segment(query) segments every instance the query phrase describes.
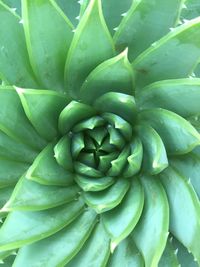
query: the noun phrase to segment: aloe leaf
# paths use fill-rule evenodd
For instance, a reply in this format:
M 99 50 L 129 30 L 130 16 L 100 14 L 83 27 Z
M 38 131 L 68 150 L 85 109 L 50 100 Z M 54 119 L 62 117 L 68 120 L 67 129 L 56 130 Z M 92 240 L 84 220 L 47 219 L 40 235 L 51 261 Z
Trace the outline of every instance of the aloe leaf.
M 127 48 L 125 51 L 115 57 L 108 60 L 104 62 L 94 69 L 89 75 L 86 79 L 81 88 L 80 93 L 80 98 L 86 103 L 91 104 L 99 97 L 108 92 L 120 92 L 126 94 L 133 95 L 134 89 L 134 74 L 129 61 L 127 57 Z
M 75 134 L 74 134 L 72 139 L 71 142 L 71 150 L 72 156 L 73 158 L 77 158 L 77 157 L 81 151 L 86 145 L 87 144 L 88 146 L 88 141 L 85 145 L 84 137 L 83 133 L 77 133 Z
M 166 243 L 168 234 L 169 220 L 169 210 L 167 198 L 164 190 L 160 182 L 153 177 L 149 176 L 142 176 L 141 180 L 145 193 L 144 208 L 142 215 L 137 225 L 133 231 L 131 235 L 134 239 L 136 245 L 143 256 L 145 263 L 145 267 L 153 267 L 157 265 L 164 250 Z
M 108 127 L 109 139 L 109 144 L 114 146 L 118 148 L 120 150 L 124 147 L 125 143 L 123 136 L 121 133 L 121 130 L 123 126 L 122 125 L 120 126 L 118 121 L 118 124 L 116 119 L 116 124 L 114 124 L 114 127 Z M 115 120 L 114 119 L 111 121 L 110 119 L 109 122 L 113 122 L 113 124 Z
M 0 251 L 0 263 L 3 264 L 5 263 L 6 258 L 8 258 L 10 256 L 16 256 L 16 252 L 12 250 L 8 251 Z M 4 267 L 4 265 L 2 266 Z
M 98 213 L 101 213 L 110 210 L 119 205 L 128 190 L 130 185 L 129 181 L 124 179 L 118 178 L 115 183 L 114 185 L 113 185 L 109 188 L 103 191 L 97 192 L 85 192 L 83 193 L 83 197 L 86 203 Z
M 103 175 L 103 173 L 99 170 L 95 168 L 89 166 L 83 163 L 79 162 L 74 162 L 74 168 L 77 174 L 78 173 L 79 175 L 83 175 L 88 174 L 86 175 L 92 178 L 101 178 Z
M 76 26 L 78 22 L 78 20 L 77 16 L 79 15 L 80 5 L 78 1 L 70 0 L 56 0 L 57 4 L 60 6 L 63 11 L 67 16 L 70 20 L 74 26 Z
M 75 178 L 74 178 L 78 185 L 85 191 L 101 191 L 109 187 L 115 182 L 115 178 L 113 177 L 104 177 L 96 179 L 97 178 L 92 178 L 85 176 L 76 175 Z
M 13 187 L 11 186 L 7 186 L 9 187 L 1 188 L 0 189 L 0 208 L 2 208 L 9 199 L 12 193 L 13 189 Z
M 200 18 L 196 18 L 176 28 L 171 32 L 155 43 L 149 48 L 137 57 L 132 64 L 133 68 L 136 72 L 137 82 L 138 87 L 142 87 L 156 81 L 161 80 L 183 78 L 187 77 L 191 74 L 192 70 L 199 60 L 200 56 Z
M 113 252 L 120 242 L 128 236 L 132 231 L 136 225 L 141 215 L 143 207 L 144 201 L 144 194 L 143 189 L 139 180 L 135 177 L 132 182 L 129 189 L 121 203 L 116 208 L 102 214 L 102 221 L 111 239 L 111 251 Z
M 2 2 L 9 6 L 12 10 L 16 11 L 17 14 L 21 15 L 21 1 L 17 0 L 2 0 Z
M 144 267 L 144 262 L 143 258 L 137 248 L 132 238 L 130 237 L 127 238 L 121 242 L 110 257 L 107 267 L 119 267 L 123 266 L 130 267 Z
M 65 68 L 65 80 L 66 86 L 70 95 L 75 99 L 79 99 L 80 88 L 85 79 L 92 70 L 98 65 L 105 60 L 113 56 L 114 52 L 114 46 L 112 40 L 105 23 L 102 12 L 101 4 L 101 0 L 92 0 L 88 6 L 76 30 L 68 55 Z M 91 35 L 94 41 L 90 41 L 92 39 L 87 37 Z
M 129 57 L 131 61 L 139 55 L 143 51 L 149 47 L 152 43 L 156 41 L 169 32 L 170 27 L 174 27 L 175 26 L 184 0 L 174 0 L 162 1 L 158 0 L 154 1 L 144 0 L 137 0 L 132 2 L 132 5 L 128 12 L 124 14 L 124 17 L 117 30 L 114 36 L 115 46 L 118 51 L 122 51 L 125 47 L 129 47 Z
M 144 87 L 142 90 L 138 91 L 137 98 L 137 104 L 140 110 L 152 108 L 161 108 L 169 110 L 174 112 L 184 117 L 188 117 L 200 113 L 200 79 L 196 78 L 192 79 L 182 79 L 161 81 L 153 83 L 148 86 Z M 181 94 L 181 99 L 180 97 Z
M 0 129 L 4 132 L 9 136 L 17 141 L 28 145 L 37 151 L 42 149 L 46 143 L 37 133 L 28 120 L 25 114 L 23 109 L 19 98 L 15 90 L 11 87 L 0 86 L 0 104 L 1 108 L 0 117 Z
M 0 157 L 0 188 L 7 186 L 16 184 L 16 183 L 21 175 L 25 173 L 29 166 L 29 164 L 21 162 L 19 162 L 15 160 L 8 159 Z
M 199 248 L 200 232 L 200 222 L 199 218 L 200 214 L 200 204 L 197 196 L 191 185 L 188 183 L 187 179 L 182 176 L 171 168 L 169 168 L 160 174 L 160 178 L 167 194 L 170 208 L 170 231 L 187 249 L 191 251 L 195 258 L 197 258 L 198 263 L 200 263 L 200 252 Z M 184 202 L 184 208 L 182 207 Z
M 189 20 L 197 17 L 200 15 L 200 2 L 197 0 L 186 0 L 185 4 L 185 8 L 182 10 L 181 15 L 182 18 L 185 19 Z
M 59 117 L 59 129 L 62 134 L 64 134 L 68 132 L 79 122 L 92 116 L 96 113 L 94 109 L 90 106 L 76 101 L 72 101 L 64 108 Z
M 158 174 L 160 172 L 168 166 L 168 161 L 166 152 L 165 147 L 162 141 L 162 140 L 158 134 L 153 128 L 148 125 L 142 124 L 139 125 L 134 128 L 137 132 L 142 142 L 144 151 L 143 156 L 143 168 L 145 172 L 147 172 L 152 175 Z
M 13 256 L 10 256 L 4 260 L 2 260 L 4 261 L 0 263 L 2 263 L 1 266 L 4 267 L 8 267 L 12 266 L 13 263 L 15 259 L 15 255 L 11 255 Z
M 38 88 L 38 86 L 32 71 L 29 61 L 28 56 L 23 29 L 21 22 L 21 18 L 18 16 L 1 1 L 0 4 L 1 30 L 0 28 L 0 45 L 1 49 L 0 54 L 0 77 L 7 82 L 12 85 L 20 86 L 24 87 L 24 86 L 32 88 Z M 10 40 L 15 40 L 14 42 Z
M 173 247 L 171 243 L 168 238 L 168 241 L 167 241 L 165 249 L 159 262 L 158 267 L 180 267 L 177 257 L 176 252 Z M 190 266 L 189 264 L 188 266 Z
M 43 211 L 14 211 L 9 214 L 6 219 L 3 225 L 0 229 L 0 250 L 8 250 L 20 247 L 37 241 L 54 234 L 72 222 L 83 210 L 84 205 L 83 201 L 79 200 L 79 201 L 72 202 L 59 207 Z
M 50 143 L 45 149 L 41 151 L 41 152 L 34 161 L 30 168 L 29 169 L 26 175 L 27 179 L 29 179 L 45 185 L 59 185 L 64 186 L 71 185 L 73 182 L 73 174 L 68 172 L 58 164 L 54 156 L 54 152 L 53 150 L 54 146 L 55 145 Z
M 20 249 L 15 261 L 13 267 L 19 267 L 23 266 L 30 267 L 34 265 L 38 267 L 51 266 L 65 266 L 78 252 L 82 247 L 90 235 L 93 228 L 96 223 L 96 213 L 92 210 L 87 210 L 80 216 L 69 225 L 62 230 L 48 238 L 42 240 L 33 244 L 24 247 Z M 45 250 L 43 249 L 45 246 Z M 51 257 L 48 256 L 51 255 Z
M 67 54 L 73 35 L 72 31 L 73 27 L 71 23 L 59 7 L 54 0 L 44 1 L 46 0 L 34 0 L 30 1 L 26 0 L 22 0 L 22 15 L 27 46 L 30 60 L 33 70 L 39 81 L 41 86 L 45 88 L 60 91 L 64 91 L 64 82 L 63 71 Z
M 116 114 L 120 116 L 124 119 L 133 124 L 136 114 L 136 106 L 134 97 L 126 94 L 118 93 L 114 92 L 110 92 L 105 94 L 104 94 L 95 101 L 94 106 L 98 111 L 99 112 L 108 112 Z
M 105 125 L 105 121 L 99 116 L 96 116 L 92 117 L 88 119 L 84 120 L 79 123 L 74 127 L 73 128 L 73 132 L 78 132 L 82 131 L 86 129 L 91 130 L 95 129 L 97 127 L 103 126 Z
M 195 147 L 200 144 L 200 135 L 192 125 L 187 121 L 175 113 L 170 111 L 158 108 L 154 108 L 156 109 L 151 109 L 142 111 L 138 116 L 139 119 L 146 122 L 149 125 L 155 129 L 160 136 L 166 148 L 166 151 L 171 154 L 182 154 L 190 152 Z
M 106 264 L 108 260 L 110 253 L 110 247 L 109 249 L 110 241 L 108 237 L 108 236 L 101 223 L 98 223 L 95 228 L 81 250 L 70 262 L 67 266 L 70 267 L 75 267 L 73 266 L 80 267 L 86 267 L 84 266 L 91 267 L 100 267 L 107 266 Z
M 66 187 L 50 186 L 42 185 L 33 181 L 29 180 L 24 177 L 22 177 L 17 184 L 10 198 L 2 210 L 5 211 L 9 211 L 22 210 L 26 211 L 43 210 L 58 206 L 72 201 L 76 199 L 80 190 L 79 186 L 74 185 Z

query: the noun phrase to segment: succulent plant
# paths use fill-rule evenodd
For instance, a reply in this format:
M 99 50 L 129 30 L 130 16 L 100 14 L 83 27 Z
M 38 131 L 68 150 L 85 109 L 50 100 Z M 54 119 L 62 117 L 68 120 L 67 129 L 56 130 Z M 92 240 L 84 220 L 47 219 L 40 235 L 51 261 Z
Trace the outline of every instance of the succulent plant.
M 19 0 L 17 1 L 0 1 L 0 170 L 0 258 L 3 267 L 121 267 L 196 267 L 200 266 L 200 81 L 199 75 L 200 43 L 200 4 L 195 0 L 123 0 L 80 0 L 78 4 L 76 0 Z

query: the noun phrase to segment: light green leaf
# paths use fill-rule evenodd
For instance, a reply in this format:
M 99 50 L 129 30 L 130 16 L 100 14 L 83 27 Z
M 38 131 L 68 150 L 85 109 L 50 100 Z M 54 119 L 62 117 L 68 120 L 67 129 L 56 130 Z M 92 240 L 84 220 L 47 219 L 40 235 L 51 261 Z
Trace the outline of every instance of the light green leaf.
M 83 175 L 87 174 L 87 176 L 94 178 L 100 178 L 104 176 L 104 174 L 99 170 L 95 168 L 89 166 L 83 163 L 79 162 L 74 162 L 74 168 L 76 172 L 77 173 L 81 175 Z
M 180 267 L 177 257 L 176 252 L 173 247 L 171 243 L 168 238 L 168 241 L 167 241 L 165 249 L 159 262 L 159 263 L 158 267 Z
M 45 185 L 59 185 L 64 186 L 71 185 L 73 182 L 73 174 L 68 172 L 58 164 L 54 156 L 54 152 L 53 150 L 54 146 L 55 145 L 50 143 L 37 157 L 29 169 L 26 176 L 29 179 Z
M 97 224 L 94 230 L 91 234 L 90 238 L 86 241 L 82 249 L 81 250 L 67 266 L 68 267 L 75 267 L 73 266 L 80 267 L 100 267 L 107 266 L 106 264 L 108 260 L 110 254 L 110 250 L 109 245 L 110 245 L 110 241 L 106 232 L 102 224 L 100 223 L 98 224 Z
M 152 43 L 156 41 L 169 32 L 170 28 L 175 26 L 179 17 L 180 10 L 184 0 L 173 0 L 163 1 L 157 0 L 153 1 L 145 0 L 134 0 L 131 7 L 126 14 L 123 13 L 124 17 L 117 30 L 114 36 L 115 45 L 118 51 L 122 51 L 125 47 L 129 47 L 129 57 L 131 61 L 136 57 L 143 51 L 149 47 Z
M 99 64 L 109 58 L 113 56 L 114 52 L 114 46 L 110 35 L 107 28 L 102 14 L 101 1 L 99 0 L 91 0 L 76 30 L 68 55 L 65 68 L 65 78 L 66 86 L 71 96 L 76 99 L 79 99 L 79 94 L 80 88 L 85 79 L 94 68 Z
M 39 267 L 50 266 L 65 266 L 78 252 L 82 247 L 90 235 L 93 228 L 96 223 L 96 213 L 92 210 L 87 210 L 78 218 L 72 223 L 61 231 L 55 234 L 48 238 L 42 240 L 31 245 L 21 248 L 14 263 L 13 267 L 20 267 L 24 266 L 29 267 L 35 266 Z
M 59 7 L 54 0 L 45 1 L 47 0 L 22 0 L 22 15 L 25 33 L 27 47 L 31 64 L 35 74 L 40 82 L 41 87 L 59 91 L 64 91 L 64 80 L 63 71 L 67 54 L 73 35 L 72 31 L 73 27 L 71 23 Z
M 143 166 L 144 171 L 152 175 L 158 174 L 160 172 L 168 166 L 168 161 L 166 152 L 165 147 L 162 141 L 162 140 L 158 134 L 153 128 L 148 125 L 142 124 L 139 125 L 135 127 L 135 129 L 138 134 L 138 135 L 142 142 L 143 146 L 144 153 L 143 154 Z
M 20 247 L 37 241 L 54 234 L 69 224 L 83 211 L 84 205 L 83 201 L 79 200 L 62 206 L 47 210 L 43 211 L 14 211 L 10 213 L 7 217 L 3 225 L 0 229 L 0 250 L 8 250 Z
M 1 22 L 0 35 L 0 48 L 1 46 L 0 55 L 0 78 L 12 85 L 21 86 L 21 87 L 38 88 L 38 86 L 32 71 L 29 61 L 28 56 L 23 29 L 21 22 L 21 18 L 19 17 L 10 9 L 0 1 L 0 18 Z
M 77 17 L 79 13 L 80 7 L 80 3 L 79 5 L 78 1 L 72 0 L 56 0 L 57 4 L 61 7 L 63 11 L 67 16 L 73 24 L 75 26 L 76 26 L 78 22 L 78 18 Z
M 126 194 L 120 205 L 119 204 L 116 208 L 102 214 L 102 221 L 111 239 L 111 251 L 113 252 L 120 242 L 128 236 L 132 231 L 136 225 L 141 215 L 143 207 L 144 201 L 144 194 L 143 189 L 137 177 L 134 177 L 129 190 Z
M 145 267 L 155 267 L 158 263 L 163 252 L 166 244 L 168 234 L 169 220 L 169 210 L 167 198 L 164 190 L 159 180 L 155 180 L 155 177 L 147 176 L 142 176 L 141 181 L 144 188 L 145 196 L 144 209 L 141 217 L 136 227 L 132 233 L 132 235 L 137 246 L 143 256 L 145 263 Z
M 187 121 L 175 113 L 170 111 L 158 108 L 150 109 L 142 111 L 138 116 L 138 120 L 142 120 L 143 121 L 154 128 L 160 136 L 166 148 L 166 151 L 171 154 L 182 154 L 187 153 L 194 149 L 198 145 L 200 144 L 200 135 L 192 125 Z
M 10 7 L 15 11 L 16 11 L 16 13 L 20 15 L 21 13 L 21 1 L 17 0 L 3 0 L 1 1 Z
M 200 264 L 200 252 L 199 248 L 200 232 L 200 203 L 196 194 L 192 187 L 188 182 L 187 179 L 182 176 L 172 168 L 169 168 L 160 174 L 160 178 L 162 182 L 168 197 L 169 204 L 170 210 L 170 231 L 187 249 L 191 251 L 195 258 L 197 258 L 198 263 Z
M 50 186 L 42 185 L 33 181 L 29 180 L 24 177 L 22 177 L 17 184 L 13 192 L 11 197 L 2 210 L 4 211 L 27 210 L 27 211 L 36 210 L 43 210 L 58 206 L 72 201 L 76 199 L 80 190 L 80 189 L 77 185 L 67 186 L 69 187 Z
M 155 43 L 148 49 L 138 56 L 132 64 L 133 68 L 137 73 L 137 84 L 140 88 L 153 82 L 160 80 L 184 78 L 189 76 L 199 60 L 200 56 L 200 18 L 196 18 L 176 28 L 171 32 L 161 39 Z
M 200 113 L 200 79 L 196 78 L 192 79 L 185 79 L 169 80 L 156 82 L 145 87 L 138 92 L 137 97 L 137 104 L 140 110 L 152 108 L 161 108 L 169 110 L 174 112 L 184 117 L 188 117 Z
M 12 193 L 14 188 L 9 186 L 10 187 L 0 188 L 0 208 L 2 208 L 9 199 Z
M 37 90 L 25 89 L 16 88 L 17 92 L 19 96 L 25 112 L 29 120 L 40 135 L 47 140 L 50 141 L 58 135 L 58 118 L 60 113 L 64 107 L 68 104 L 69 100 L 66 96 L 53 91 L 47 90 Z
M 81 88 L 80 93 L 80 98 L 86 103 L 90 104 L 94 102 L 97 98 L 104 94 L 108 92 L 120 92 L 126 94 L 133 95 L 134 89 L 134 74 L 129 61 L 127 57 L 127 48 L 125 51 L 118 55 L 113 58 L 107 60 L 95 68 L 89 75 L 86 79 Z
M 84 192 L 83 195 L 85 202 L 91 207 L 98 213 L 101 213 L 110 210 L 119 205 L 129 188 L 130 184 L 128 180 L 129 179 L 124 179 L 118 178 L 115 183 L 114 185 L 113 185 L 109 188 L 103 191 L 97 192 Z

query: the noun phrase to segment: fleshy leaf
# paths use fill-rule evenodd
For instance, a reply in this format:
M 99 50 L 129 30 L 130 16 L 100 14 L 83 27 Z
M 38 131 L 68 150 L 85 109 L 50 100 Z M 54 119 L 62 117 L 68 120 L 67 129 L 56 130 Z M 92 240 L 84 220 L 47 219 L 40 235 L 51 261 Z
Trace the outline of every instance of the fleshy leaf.
M 66 185 L 64 186 L 71 185 L 73 182 L 73 174 L 68 172 L 58 164 L 54 156 L 54 152 L 53 150 L 54 146 L 55 145 L 50 143 L 37 157 L 29 169 L 26 176 L 29 179 L 45 185 Z
M 168 234 L 169 220 L 169 210 L 167 198 L 164 190 L 160 182 L 153 177 L 149 176 L 142 176 L 141 181 L 144 188 L 145 196 L 144 209 L 141 217 L 137 225 L 133 231 L 131 235 L 133 236 L 136 245 L 142 254 L 145 262 L 145 267 L 153 267 L 157 265 L 164 250 L 166 243 Z
M 22 0 L 22 15 L 25 33 L 27 47 L 31 64 L 35 74 L 40 82 L 40 86 L 47 89 L 52 89 L 60 91 L 64 91 L 64 80 L 63 71 L 67 54 L 73 34 L 72 32 L 73 26 L 54 0 L 45 1 L 47 0 Z
M 167 194 L 170 208 L 170 230 L 173 235 L 186 247 L 190 250 L 200 265 L 200 252 L 199 248 L 200 232 L 200 222 L 199 218 L 200 214 L 200 204 L 197 196 L 190 183 L 188 183 L 187 179 L 182 176 L 171 168 L 169 168 L 160 174 L 160 178 Z
M 151 47 L 138 56 L 133 63 L 133 68 L 137 73 L 137 83 L 138 87 L 142 87 L 156 81 L 161 80 L 171 79 L 184 78 L 189 76 L 199 60 L 200 54 L 200 18 L 196 18 L 176 28 L 171 32 L 158 41 Z
M 43 211 L 14 211 L 9 214 L 6 219 L 3 225 L 0 229 L 0 249 L 4 250 L 8 250 L 21 247 L 23 245 L 32 243 L 54 234 L 72 222 L 83 210 L 84 205 L 83 201 L 79 200 L 62 206 L 47 210 Z
M 189 20 L 197 17 L 200 15 L 200 4 L 199 0 L 186 0 L 186 4 L 184 9 L 182 10 L 181 15 L 182 18 L 185 19 Z
M 156 82 L 138 91 L 137 98 L 137 104 L 140 110 L 154 108 L 161 108 L 169 110 L 174 112 L 184 117 L 188 117 L 200 113 L 200 79 L 196 78 L 192 79 L 185 79 L 169 80 Z
M 70 95 L 75 99 L 79 99 L 79 94 L 80 88 L 85 79 L 92 70 L 98 65 L 105 60 L 113 56 L 114 52 L 114 46 L 112 40 L 105 23 L 102 12 L 101 4 L 101 0 L 91 0 L 76 30 L 68 55 L 65 68 L 65 81 Z
M 2 2 L 9 6 L 9 8 L 10 6 L 12 10 L 16 11 L 16 13 L 20 15 L 21 13 L 21 1 L 17 0 L 2 0 Z
M 70 0 L 56 0 L 57 4 L 61 7 L 64 12 L 73 24 L 75 26 L 76 26 L 78 22 L 78 18 L 77 17 L 79 13 L 80 5 L 78 1 Z
M 200 135 L 192 125 L 187 121 L 175 113 L 170 111 L 158 108 L 154 108 L 156 109 L 151 109 L 142 111 L 138 116 L 138 118 L 154 128 L 160 136 L 166 148 L 166 151 L 171 154 L 182 154 L 190 152 L 195 147 L 200 144 Z
M 102 220 L 106 230 L 111 238 L 111 251 L 113 251 L 118 244 L 130 234 L 136 225 L 141 215 L 143 207 L 144 201 L 144 194 L 143 189 L 138 179 L 139 178 L 134 178 L 133 182 L 132 182 L 129 190 L 126 194 L 120 205 L 119 204 L 116 208 L 102 214 Z
M 28 56 L 22 24 L 20 23 L 21 19 L 10 9 L 0 1 L 0 15 L 1 19 L 0 38 L 0 48 L 1 46 L 0 55 L 0 77 L 7 82 L 12 85 L 20 86 L 24 87 L 25 86 L 31 88 L 39 88 L 33 74 L 29 61 Z
M 93 228 L 96 223 L 96 213 L 92 210 L 86 211 L 72 223 L 66 227 L 62 230 L 48 238 L 42 240 L 31 245 L 21 248 L 14 263 L 13 267 L 22 267 L 23 265 L 27 267 L 31 267 L 34 265 L 38 267 L 51 266 L 65 266 L 78 252 L 82 247 L 90 235 Z
M 81 88 L 80 93 L 80 98 L 86 103 L 92 104 L 97 98 L 104 94 L 108 92 L 120 92 L 126 94 L 133 95 L 134 89 L 134 74 L 130 64 L 127 57 L 127 48 L 125 51 L 115 57 L 108 60 L 104 62 L 95 68 L 89 75 L 86 79 Z
M 13 187 L 9 186 L 10 187 L 0 188 L 0 208 L 2 208 L 9 199 L 12 193 L 13 189 Z
M 159 263 L 158 267 L 180 267 L 177 257 L 176 252 L 173 247 L 169 239 L 167 240 L 169 241 L 167 241 L 165 249 L 159 262 Z
M 98 213 L 101 213 L 110 210 L 119 205 L 120 201 L 121 202 L 129 188 L 130 184 L 129 181 L 124 179 L 118 178 L 118 179 L 114 185 L 113 185 L 109 188 L 103 191 L 97 192 L 84 192 L 83 196 L 86 203 L 91 207 Z

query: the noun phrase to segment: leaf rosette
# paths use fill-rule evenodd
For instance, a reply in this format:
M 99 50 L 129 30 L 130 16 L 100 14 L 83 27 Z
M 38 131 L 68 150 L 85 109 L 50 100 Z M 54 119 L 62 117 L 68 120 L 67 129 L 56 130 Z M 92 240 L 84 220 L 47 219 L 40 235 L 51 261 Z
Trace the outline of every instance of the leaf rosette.
M 2 223 L 0 230 L 0 259 L 4 261 L 2 266 L 27 267 L 55 267 L 59 266 L 74 267 L 117 267 L 123 265 L 127 267 L 179 267 L 198 267 L 200 263 L 200 252 L 199 248 L 200 232 L 199 174 L 200 170 L 200 79 L 198 75 L 200 52 L 200 20 L 197 16 L 189 0 L 189 11 L 183 11 L 183 0 L 159 1 L 140 0 L 119 2 L 102 0 L 80 1 L 80 5 L 72 1 L 22 0 L 19 15 L 0 0 L 0 18 L 3 24 L 0 30 L 0 75 L 2 82 L 0 89 L 0 216 Z M 183 23 L 178 22 L 183 17 L 192 19 Z M 119 25 L 114 34 L 112 27 Z M 74 18 L 79 11 L 78 22 Z

